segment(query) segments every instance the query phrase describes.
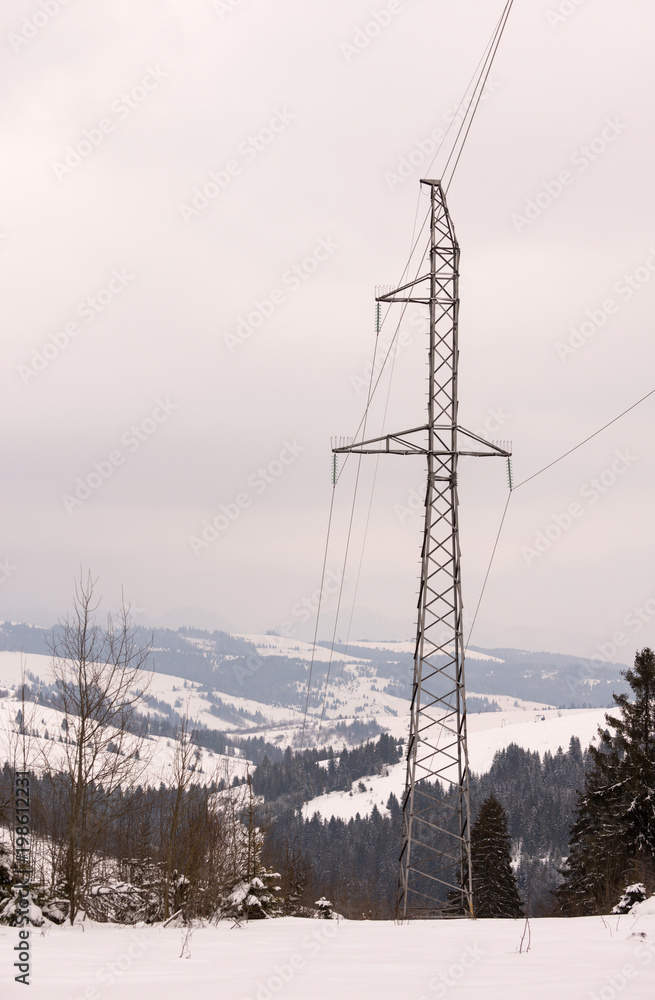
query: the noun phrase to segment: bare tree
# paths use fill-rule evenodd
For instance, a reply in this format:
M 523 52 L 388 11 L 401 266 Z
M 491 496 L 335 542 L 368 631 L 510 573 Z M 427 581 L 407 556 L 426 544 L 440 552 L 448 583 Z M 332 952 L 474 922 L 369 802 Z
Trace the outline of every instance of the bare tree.
M 171 884 L 173 876 L 177 845 L 182 818 L 188 809 L 188 794 L 194 779 L 195 762 L 198 758 L 199 750 L 196 731 L 189 720 L 188 706 L 178 728 L 172 765 L 170 824 L 165 844 L 164 919 L 170 917 L 171 893 Z
M 104 628 L 95 621 L 99 600 L 95 597 L 96 579 L 82 574 L 76 583 L 72 615 L 61 620 L 51 642 L 52 668 L 57 694 L 57 706 L 64 716 L 65 739 L 62 744 L 62 757 L 49 772 L 60 805 L 63 822 L 62 854 L 59 866 L 69 907 L 69 918 L 72 924 L 83 903 L 85 889 L 98 862 L 97 854 L 103 830 L 110 815 L 115 818 L 114 805 L 120 791 L 128 791 L 136 786 L 147 764 L 143 734 L 139 732 L 136 716 L 141 696 L 148 686 L 150 677 L 146 667 L 151 643 L 139 647 L 127 607 L 123 604 L 114 618 L 109 614 Z

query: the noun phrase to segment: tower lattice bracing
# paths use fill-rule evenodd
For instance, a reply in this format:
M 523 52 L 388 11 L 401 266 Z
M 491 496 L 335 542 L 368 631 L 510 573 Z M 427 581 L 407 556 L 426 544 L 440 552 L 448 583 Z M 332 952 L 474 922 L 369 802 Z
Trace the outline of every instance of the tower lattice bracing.
M 464 455 L 509 457 L 509 453 L 458 425 L 458 372 L 459 248 L 440 181 L 422 180 L 431 197 L 430 240 L 426 269 L 413 281 L 378 297 L 378 303 L 417 303 L 427 308 L 429 319 L 427 424 L 333 450 L 361 454 L 425 455 L 427 465 L 425 517 L 405 790 L 403 800 L 403 825 L 397 907 L 399 917 L 473 916 L 471 871 L 464 650 L 457 484 L 458 458 Z

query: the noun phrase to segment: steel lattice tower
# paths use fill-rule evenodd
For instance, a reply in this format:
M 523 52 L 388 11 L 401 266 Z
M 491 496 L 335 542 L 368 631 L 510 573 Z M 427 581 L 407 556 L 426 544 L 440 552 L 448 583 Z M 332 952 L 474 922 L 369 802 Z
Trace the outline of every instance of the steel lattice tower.
M 466 455 L 509 457 L 509 452 L 458 426 L 458 375 L 459 249 L 440 180 L 422 180 L 431 197 L 429 268 L 415 280 L 376 298 L 381 303 L 418 303 L 429 310 L 428 385 L 427 424 L 400 432 L 334 449 L 336 453 L 426 455 L 427 473 L 424 532 L 405 791 L 403 801 L 403 827 L 397 907 L 398 917 L 473 916 L 470 840 L 464 650 L 457 484 L 458 457 Z

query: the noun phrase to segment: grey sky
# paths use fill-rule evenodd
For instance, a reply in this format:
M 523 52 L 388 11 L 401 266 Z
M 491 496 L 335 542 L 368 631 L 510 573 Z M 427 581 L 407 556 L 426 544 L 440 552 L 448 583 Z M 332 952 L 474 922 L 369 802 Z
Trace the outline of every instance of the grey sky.
M 98 574 L 109 605 L 124 591 L 151 621 L 182 604 L 207 608 L 235 629 L 274 628 L 318 587 L 330 495 L 330 436 L 355 432 L 366 398 L 361 386 L 373 346 L 375 284 L 397 282 L 408 254 L 430 135 L 452 117 L 502 10 L 501 0 L 414 0 L 381 4 L 287 0 L 117 2 L 7 3 L 0 13 L 4 197 L 0 217 L 5 344 L 2 375 L 3 569 L 0 614 L 66 609 L 80 562 Z M 655 286 L 652 59 L 655 12 L 648 0 L 601 0 L 579 4 L 518 0 L 449 195 L 449 204 L 462 249 L 461 414 L 463 424 L 513 442 L 516 482 L 543 466 L 653 387 L 652 309 Z M 513 497 L 473 642 L 592 654 L 618 630 L 626 634 L 615 658 L 631 660 L 635 647 L 655 642 L 653 399 Z M 419 460 L 381 460 L 357 603 L 412 627 L 418 567 L 421 516 L 407 513 L 423 479 Z M 495 460 L 462 467 L 461 486 L 465 605 L 473 612 L 506 496 L 504 463 Z M 409 426 L 423 405 L 425 345 L 420 326 L 406 323 L 405 345 L 396 358 L 386 429 Z M 365 462 L 344 602 L 351 604 L 375 459 Z M 340 482 L 329 568 L 341 566 L 352 482 L 351 469 Z M 583 510 L 547 550 L 533 557 L 526 551 L 574 503 Z M 190 540 L 222 507 L 235 518 L 217 540 L 196 552 Z M 99 485 L 78 505 L 61 498 L 90 475 Z M 623 619 L 650 601 L 641 626 Z M 378 434 L 387 382 L 370 426 Z M 605 475 L 596 499 L 590 482 Z M 392 316 L 380 336 L 388 344 Z

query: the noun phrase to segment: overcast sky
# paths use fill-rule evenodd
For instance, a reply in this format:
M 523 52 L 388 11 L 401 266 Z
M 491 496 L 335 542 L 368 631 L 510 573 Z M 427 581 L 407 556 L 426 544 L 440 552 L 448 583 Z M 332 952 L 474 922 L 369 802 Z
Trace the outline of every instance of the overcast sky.
M 98 575 L 107 606 L 116 604 L 121 588 L 145 621 L 186 605 L 212 612 L 235 631 L 297 626 L 320 578 L 331 489 L 330 437 L 353 434 L 361 418 L 374 339 L 375 285 L 397 283 L 407 259 L 432 140 L 453 116 L 505 4 L 500 0 L 404 0 L 392 3 L 211 0 L 12 0 L 2 6 L 3 196 L 0 214 L 4 325 L 2 380 L 3 526 L 0 616 L 55 615 L 67 609 L 80 563 Z M 654 387 L 655 212 L 652 57 L 655 11 L 650 0 L 596 0 L 592 3 L 517 0 L 490 81 L 448 197 L 461 249 L 461 420 L 470 429 L 513 442 L 515 482 L 531 475 Z M 472 642 L 632 659 L 635 649 L 655 641 L 653 397 L 579 451 L 519 490 L 512 500 Z M 424 477 L 420 458 L 380 460 L 356 603 L 398 624 L 403 638 L 413 630 L 422 517 L 411 509 Z M 476 603 L 507 494 L 505 463 L 492 459 L 467 462 L 460 476 L 464 598 L 469 618 Z M 422 419 L 426 341 L 420 317 L 407 316 L 393 374 L 386 430 L 398 430 Z M 343 602 L 351 605 L 376 459 L 364 460 Z M 355 462 L 338 483 L 328 568 L 336 578 L 342 569 Z M 369 430 L 379 434 L 388 383 L 384 375 Z M 203 524 L 222 514 L 216 538 L 201 547 Z M 387 345 L 399 316 L 393 313 L 379 336 Z

